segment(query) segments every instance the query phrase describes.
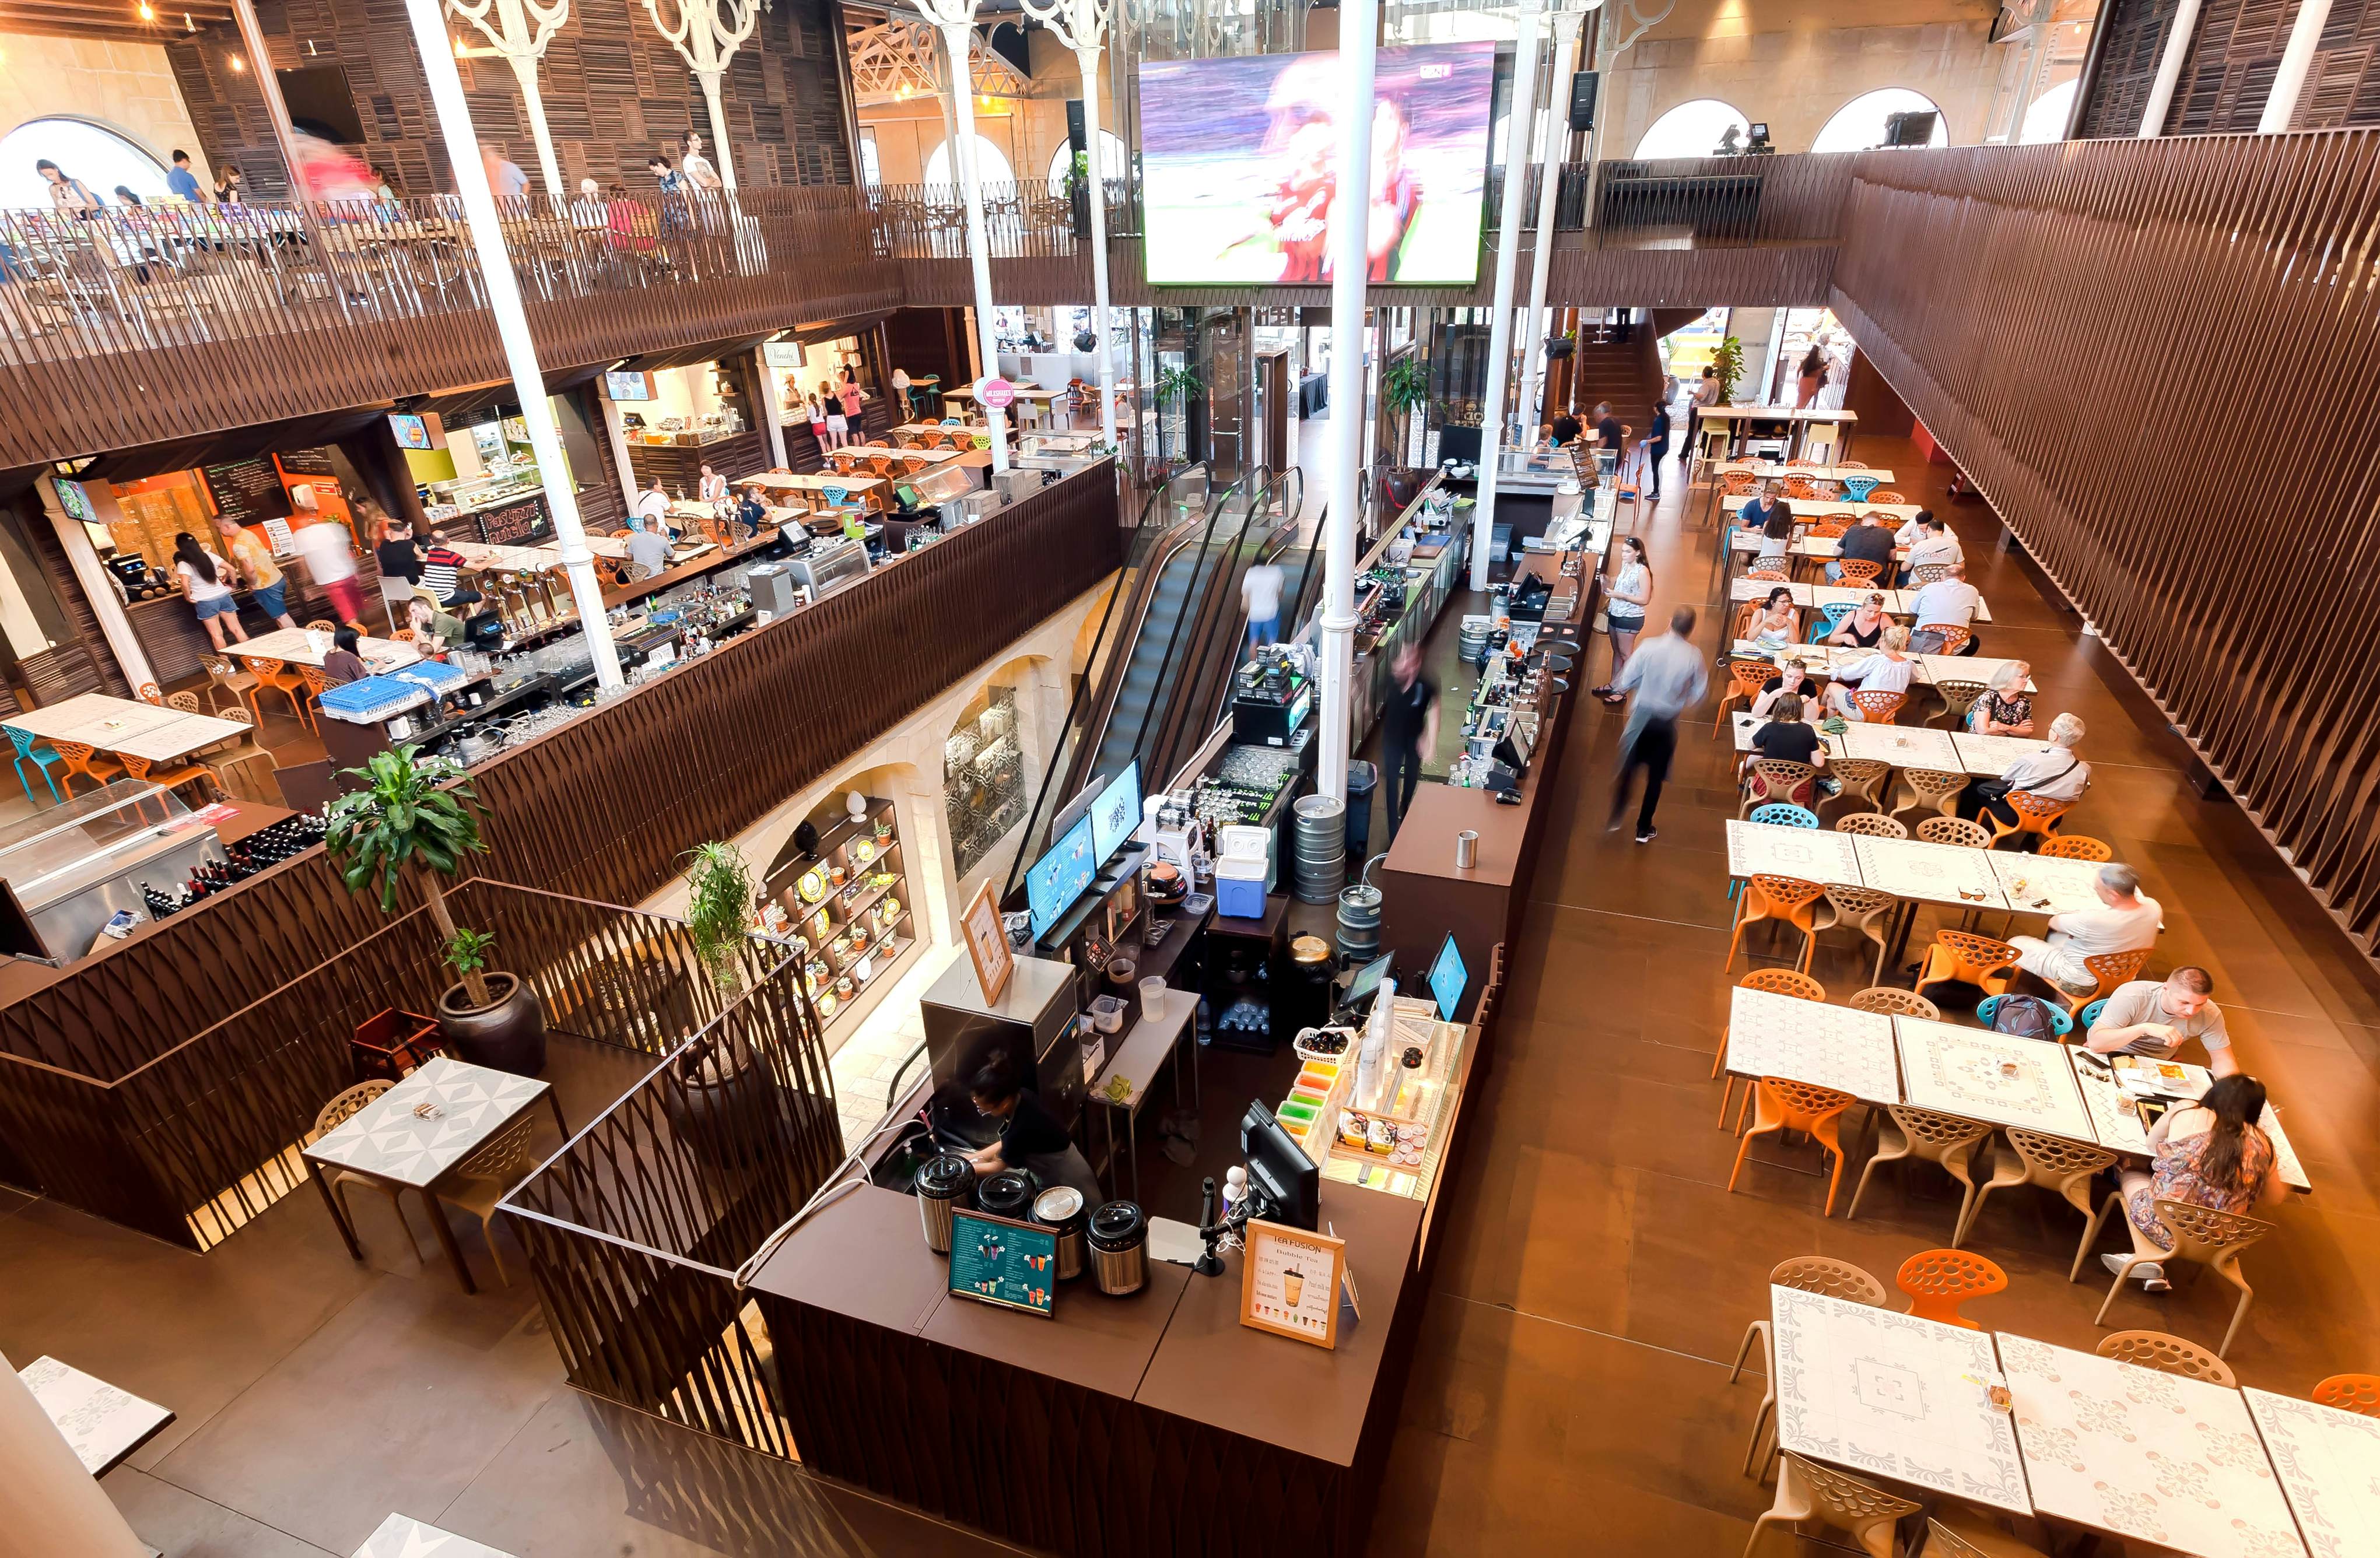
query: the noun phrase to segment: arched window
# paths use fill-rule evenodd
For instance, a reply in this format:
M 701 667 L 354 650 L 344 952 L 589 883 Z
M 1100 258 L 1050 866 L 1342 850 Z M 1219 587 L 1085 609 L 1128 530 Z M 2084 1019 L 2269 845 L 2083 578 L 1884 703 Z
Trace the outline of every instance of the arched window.
M 145 200 L 168 195 L 164 163 L 139 143 L 97 123 L 74 117 L 43 117 L 27 121 L 0 139 L 0 206 L 10 208 L 46 208 L 53 202 L 48 184 L 34 169 L 42 159 L 56 163 L 65 174 L 79 180 L 109 207 L 123 203 L 114 191 L 120 183 Z
M 1946 146 L 1950 143 L 1946 122 L 1937 103 L 1922 93 L 1905 88 L 1886 88 L 1864 93 L 1842 105 L 1820 130 L 1810 150 L 1815 152 L 1835 152 L 1865 150 L 1885 144 L 1887 120 L 1890 115 L 1906 112 L 1934 112 L 1937 115 L 1928 146 Z
M 978 177 L 986 185 L 1013 184 L 1016 178 L 1007 157 L 994 142 L 978 133 L 975 138 Z M 946 139 L 929 156 L 924 172 L 924 182 L 929 185 L 944 185 L 956 192 L 960 181 L 951 141 Z
M 2078 82 L 2070 80 L 2046 91 L 2027 108 L 2019 128 L 2018 142 L 2027 144 L 2056 141 L 2064 139 Z
M 1099 133 L 1100 170 L 1105 178 L 1111 181 L 1126 179 L 1129 174 L 1129 153 L 1124 141 L 1103 128 Z M 1052 194 L 1065 194 L 1065 177 L 1073 154 L 1072 140 L 1061 143 L 1050 158 L 1046 175 Z
M 1659 116 L 1640 139 L 1634 154 L 1637 160 L 1713 156 L 1730 126 L 1741 139 L 1748 134 L 1750 121 L 1731 105 L 1716 99 L 1697 99 L 1677 105 Z

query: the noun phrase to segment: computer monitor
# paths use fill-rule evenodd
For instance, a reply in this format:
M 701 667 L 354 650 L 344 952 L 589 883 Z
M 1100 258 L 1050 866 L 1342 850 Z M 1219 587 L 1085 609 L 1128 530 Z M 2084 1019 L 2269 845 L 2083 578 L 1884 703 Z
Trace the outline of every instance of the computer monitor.
M 1094 830 L 1094 851 L 1096 860 L 1104 865 L 1140 824 L 1142 817 L 1136 758 L 1094 796 L 1087 810 Z
M 1097 863 L 1093 853 L 1093 832 L 1087 814 L 1068 828 L 1048 852 L 1026 873 L 1031 935 L 1038 942 L 1091 885 Z
M 1442 1021 L 1452 1021 L 1467 984 L 1467 970 L 1451 932 L 1445 939 L 1427 974 L 1428 986 L 1437 1002 Z
M 897 500 L 904 509 L 914 509 L 919 507 L 921 503 L 920 494 L 914 485 L 904 482 L 895 484 L 894 492 Z
M 1319 1168 L 1261 1102 L 1252 1102 L 1241 1120 L 1240 1138 L 1251 1190 L 1263 1202 L 1256 1211 L 1264 1220 L 1314 1232 L 1319 1228 Z

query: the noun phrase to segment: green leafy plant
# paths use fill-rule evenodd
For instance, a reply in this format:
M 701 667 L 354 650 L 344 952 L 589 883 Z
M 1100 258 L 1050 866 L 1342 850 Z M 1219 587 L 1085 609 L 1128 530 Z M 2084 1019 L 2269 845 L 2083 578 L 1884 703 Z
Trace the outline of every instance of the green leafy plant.
M 744 982 L 740 953 L 747 935 L 756 889 L 749 865 L 734 844 L 715 840 L 704 843 L 682 857 L 692 863 L 686 873 L 688 898 L 686 917 L 698 957 L 721 994 L 732 996 L 739 992 Z
M 466 855 L 488 851 L 479 826 L 484 813 L 460 765 L 443 757 L 418 763 L 419 746 L 408 744 L 373 755 L 364 767 L 346 770 L 342 777 L 364 781 L 330 803 L 324 843 L 350 892 L 374 891 L 384 912 L 395 912 L 401 883 L 409 873 L 419 880 L 429 912 L 450 962 L 466 934 L 453 923 L 441 885 L 458 875 Z M 455 968 L 475 1007 L 493 1004 L 480 965 Z M 482 952 L 493 936 L 472 931 L 474 952 Z
M 1710 364 L 1717 371 L 1721 386 L 1720 397 L 1722 402 L 1730 401 L 1734 394 L 1736 385 L 1743 371 L 1744 359 L 1742 344 L 1738 337 L 1730 334 L 1724 338 L 1713 353 Z
M 487 952 L 496 940 L 495 933 L 459 925 L 446 941 L 443 960 L 461 979 L 478 975 L 486 968 L 488 961 Z
M 1383 376 L 1381 393 L 1384 406 L 1390 411 L 1399 413 L 1408 412 L 1425 405 L 1427 397 L 1427 377 L 1417 356 L 1409 355 L 1392 363 Z
M 1062 176 L 1064 190 L 1069 199 L 1086 187 L 1089 178 L 1087 152 L 1077 150 L 1074 154 Z
M 1187 366 L 1163 368 L 1159 374 L 1156 388 L 1160 401 L 1178 398 L 1184 400 L 1204 391 L 1203 381 Z

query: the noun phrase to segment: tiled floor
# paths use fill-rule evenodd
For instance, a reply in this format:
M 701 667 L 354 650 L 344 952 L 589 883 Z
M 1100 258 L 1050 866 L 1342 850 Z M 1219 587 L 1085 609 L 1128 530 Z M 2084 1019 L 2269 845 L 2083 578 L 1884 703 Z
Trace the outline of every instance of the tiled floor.
M 1572 734 L 1475 1140 L 1441 1214 L 1447 1230 L 1372 1547 L 1381 1554 L 1733 1554 L 1771 1495 L 1737 1472 L 1760 1384 L 1726 1385 L 1727 1363 L 1778 1260 L 1822 1251 L 1888 1275 L 1909 1253 L 1943 1242 L 1958 1202 L 1937 1171 L 1881 1172 L 1857 1221 L 1819 1215 L 1825 1188 L 1808 1146 L 1761 1144 L 1736 1194 L 1725 1190 L 1735 1141 L 1716 1126 L 1719 1086 L 1706 1078 L 1726 1005 L 1723 818 L 1733 812 L 1730 750 L 1689 720 L 1656 844 L 1602 832 L 1619 715 L 1585 705 Z M 0 1193 L 0 1345 L 17 1363 L 46 1351 L 178 1410 L 182 1419 L 104 1483 L 142 1532 L 179 1558 L 345 1554 L 392 1508 L 521 1554 L 943 1553 L 990 1551 L 978 1540 L 815 1483 L 793 1468 L 599 1407 L 567 1390 L 525 1287 L 461 1296 L 443 1268 L 417 1269 L 381 1204 L 358 1206 L 371 1262 L 350 1263 L 313 1202 L 293 1197 L 203 1261 L 59 1208 Z M 2249 1067 L 2270 1081 L 2317 1189 L 2278 1210 L 2279 1232 L 2244 1262 L 2259 1296 L 2229 1359 L 2245 1382 L 2301 1393 L 2325 1373 L 2380 1364 L 2380 1172 L 2367 1159 L 2380 1125 L 2380 984 L 2231 805 L 2200 801 L 2182 781 L 2187 755 L 2096 643 L 2050 604 L 1973 506 L 1952 510 L 1998 622 L 1985 647 L 2033 660 L 2045 711 L 2082 714 L 2098 778 L 2074 821 L 2142 869 L 2169 922 L 2156 961 L 2208 964 Z M 1974 1307 L 1984 1322 L 2087 1348 L 2103 1286 L 2064 1281 L 2080 1221 L 2063 1203 L 2021 1190 L 1993 1199 L 1972 1243 L 2009 1269 L 2011 1291 Z M 1675 500 L 1651 519 L 1658 605 L 1711 600 L 1710 531 L 1681 528 Z M 2213 1341 L 2228 1312 L 2216 1285 L 2184 1283 L 2169 1297 L 2124 1296 L 2112 1318 Z M 1919 465 L 1909 444 L 1867 436 L 1858 453 L 1933 499 L 1946 472 Z M 836 1074 L 856 1094 L 899 1044 L 895 1023 L 880 1045 L 846 1045 Z M 1852 952 L 1827 945 L 1815 972 L 1839 996 L 1866 982 Z M 1218 1055 L 1204 1069 L 1209 1105 L 1255 1087 Z

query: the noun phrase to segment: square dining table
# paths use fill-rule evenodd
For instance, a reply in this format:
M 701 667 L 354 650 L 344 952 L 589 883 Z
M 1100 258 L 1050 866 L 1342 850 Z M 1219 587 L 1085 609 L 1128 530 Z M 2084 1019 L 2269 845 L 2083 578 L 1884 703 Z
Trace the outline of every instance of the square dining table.
M 328 635 L 319 636 L 303 628 L 280 629 L 228 646 L 227 653 L 248 660 L 273 659 L 290 665 L 322 668 L 334 643 Z M 372 674 L 380 674 L 414 663 L 422 658 L 412 642 L 360 637 L 357 653 Z
M 1928 727 L 1897 725 L 1863 721 L 1848 723 L 1841 736 L 1845 755 L 1852 758 L 1883 761 L 1897 768 L 1915 768 L 1937 771 L 1956 771 L 1956 755 L 1947 732 Z
M 331 1190 L 328 1176 L 345 1170 L 421 1193 L 430 1202 L 434 1231 L 467 1294 L 477 1289 L 432 1190 L 434 1184 L 542 1097 L 566 1141 L 569 1131 L 549 1083 L 440 1056 L 426 1062 L 353 1117 L 303 1149 L 303 1157 L 353 1258 L 362 1260 L 361 1247 Z
M 2118 1536 L 2196 1558 L 2301 1558 L 2307 1552 L 2244 1396 L 2238 1390 L 2000 1332 L 1997 1339 L 2035 1510 L 2043 1516 Z
M 18 1371 L 19 1378 L 90 1474 L 95 1478 L 104 1476 L 176 1419 L 174 1412 L 48 1356 L 41 1356 Z
M 1852 836 L 1822 829 L 1753 823 L 1730 818 L 1726 821 L 1730 875 L 1740 878 L 1756 875 L 1783 876 L 1804 881 L 1860 886 L 1862 878 Z
M 1974 1121 L 2018 1126 L 2087 1143 L 2097 1139 L 2063 1045 L 1998 1033 L 1985 1029 L 1909 1017 L 1893 1018 L 1909 1104 Z
M 2310 1552 L 2317 1558 L 2349 1558 L 2352 1555 L 2380 1553 L 2380 1419 L 2253 1387 L 2241 1392 Z
M 2008 906 L 1998 878 L 1983 857 L 1986 851 L 1965 846 L 1861 836 L 1853 839 L 1864 884 L 1906 900 L 1986 910 L 2005 910 Z
M 1726 1069 L 1734 1075 L 1783 1077 L 1852 1094 L 1865 1103 L 1889 1105 L 1902 1102 L 1891 1018 L 1846 1007 L 1738 986 L 1730 992 Z
M 2051 743 L 2041 736 L 2022 737 L 1974 734 L 1960 730 L 1949 734 L 1960 759 L 1956 767 L 1975 777 L 1997 777 L 2019 758 L 2036 755 L 2051 749 Z
M 1999 1371 L 1989 1334 L 1821 1295 L 1771 1286 L 1778 1443 L 1782 1449 L 1872 1479 L 1880 1477 L 2022 1516 L 2034 1513 L 2011 1415 L 1993 1407 L 1987 1392 Z
M 2149 1157 L 2148 1129 L 2135 1112 L 2124 1110 L 2118 1101 L 2129 1092 L 2137 1096 L 2139 1088 L 2126 1089 L 2119 1079 L 2126 1074 L 2153 1075 L 2152 1096 L 2171 1102 L 2195 1100 L 2211 1085 L 2214 1076 L 2208 1069 L 2187 1062 L 2121 1056 L 2095 1057 L 2078 1047 L 2068 1051 L 2101 1146 L 2137 1156 Z M 2268 1099 L 2258 1122 L 2275 1150 L 2276 1168 L 2283 1183 L 2296 1191 L 2311 1192 L 2311 1182 L 2282 1123 L 2280 1113 Z M 2180 1081 L 2168 1080 L 2173 1071 L 2180 1072 Z

